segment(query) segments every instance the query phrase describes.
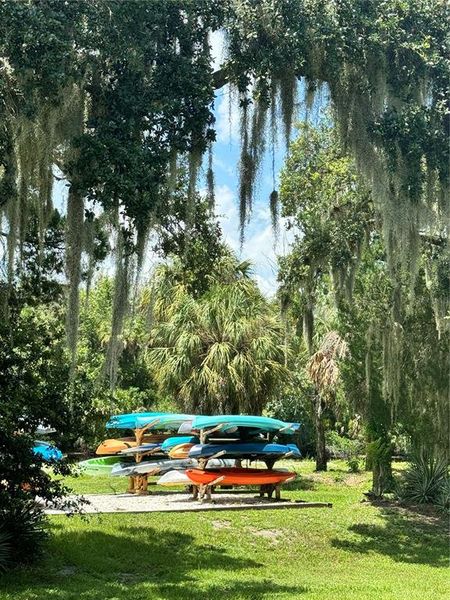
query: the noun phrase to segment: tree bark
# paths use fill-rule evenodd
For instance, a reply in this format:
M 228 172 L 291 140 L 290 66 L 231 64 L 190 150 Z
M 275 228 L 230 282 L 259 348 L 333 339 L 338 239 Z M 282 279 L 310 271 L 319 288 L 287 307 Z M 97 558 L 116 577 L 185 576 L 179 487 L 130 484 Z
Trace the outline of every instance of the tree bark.
M 314 414 L 316 434 L 316 471 L 327 471 L 327 457 L 325 439 L 325 428 L 323 420 L 323 414 L 324 404 L 320 395 L 317 393 L 314 399 Z

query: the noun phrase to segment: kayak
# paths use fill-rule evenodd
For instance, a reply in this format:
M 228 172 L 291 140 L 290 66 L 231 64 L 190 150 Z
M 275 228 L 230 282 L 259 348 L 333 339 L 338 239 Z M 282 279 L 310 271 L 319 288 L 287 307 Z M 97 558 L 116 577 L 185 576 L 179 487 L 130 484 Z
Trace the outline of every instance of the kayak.
M 112 467 L 111 475 L 116 476 L 131 476 L 149 474 L 165 473 L 171 470 L 179 470 L 183 471 L 189 468 L 197 468 L 198 462 L 194 459 L 187 458 L 174 460 L 167 459 L 148 461 L 144 461 L 140 463 L 122 463 L 118 462 Z M 230 468 L 234 466 L 234 460 L 226 459 L 211 459 L 208 464 L 208 468 L 219 468 L 228 467 Z M 109 457 L 117 460 L 118 457 Z
M 110 475 L 112 470 L 113 466 L 123 460 L 121 457 L 115 456 L 107 456 L 109 457 L 95 458 L 86 460 L 79 463 L 78 464 L 84 474 L 91 475 Z
M 262 469 L 230 468 L 221 468 L 223 469 L 210 470 L 190 469 L 186 470 L 186 474 L 191 481 L 197 485 L 205 484 L 208 485 L 221 478 L 217 483 L 224 485 L 254 485 L 277 484 L 296 478 L 296 473 L 290 472 Z
M 131 476 L 158 473 L 164 473 L 170 470 L 175 470 L 179 469 L 184 470 L 191 467 L 195 467 L 197 463 L 191 459 L 177 460 L 163 459 L 165 460 L 148 461 L 144 461 L 140 463 L 129 464 L 125 463 L 119 463 L 112 468 L 111 475 L 114 476 Z
M 174 447 L 180 444 L 184 444 L 188 443 L 195 444 L 199 441 L 197 436 L 179 436 L 177 437 L 170 437 L 164 440 L 161 446 L 161 450 L 167 453 Z
M 161 445 L 158 443 L 147 443 L 142 445 L 124 449 L 120 451 L 120 455 L 139 455 L 151 453 L 156 453 L 161 452 Z
M 185 471 L 172 470 L 167 472 L 158 479 L 156 483 L 162 486 L 170 486 L 181 485 L 185 486 L 188 485 L 192 485 L 192 482 L 187 475 Z
M 218 415 L 216 416 L 201 416 L 195 417 L 192 421 L 191 429 L 194 431 L 199 431 L 207 429 L 214 429 L 225 432 L 234 430 L 237 428 L 245 428 L 270 432 L 275 432 L 289 434 L 295 433 L 301 425 L 297 423 L 288 423 L 275 419 L 261 416 L 241 415 Z
M 44 441 L 35 441 L 32 450 L 34 455 L 38 456 L 44 460 L 49 462 L 62 460 L 63 456 L 62 452 L 55 446 Z
M 189 457 L 189 452 L 194 445 L 195 444 L 189 443 L 183 443 L 185 444 L 180 444 L 174 447 L 168 453 L 171 459 L 184 459 Z
M 115 415 L 111 416 L 106 424 L 106 428 L 121 429 L 135 429 L 143 426 L 141 423 L 147 424 L 157 418 L 168 414 L 169 413 L 155 412 L 140 412 L 138 413 L 131 413 Z
M 125 438 L 110 439 L 104 440 L 98 447 L 96 451 L 96 455 L 107 455 L 116 454 L 125 449 L 136 447 L 137 443 L 135 437 L 123 437 Z M 165 438 L 165 434 L 153 434 L 149 435 L 144 435 L 142 442 L 145 444 L 150 443 L 163 442 Z
M 197 444 L 191 447 L 189 454 L 189 458 L 206 458 L 222 452 L 221 456 L 232 456 L 244 458 L 253 458 L 282 457 L 288 454 L 291 457 L 299 458 L 301 454 L 297 446 L 293 444 L 286 445 L 273 443 L 258 442 L 238 443 L 204 444 Z
M 136 429 L 141 429 L 145 428 L 149 430 L 177 431 L 183 422 L 193 419 L 193 415 L 161 413 L 135 413 L 131 415 L 125 415 L 124 418 L 119 418 L 120 416 L 115 416 L 110 418 L 106 425 L 107 428 Z

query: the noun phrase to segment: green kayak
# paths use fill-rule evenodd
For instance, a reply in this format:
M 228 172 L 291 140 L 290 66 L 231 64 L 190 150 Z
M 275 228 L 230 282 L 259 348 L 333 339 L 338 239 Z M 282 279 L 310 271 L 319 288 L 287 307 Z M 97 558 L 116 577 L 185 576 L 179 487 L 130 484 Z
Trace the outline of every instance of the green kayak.
M 116 463 L 120 462 L 124 462 L 124 456 L 108 456 L 106 457 L 94 458 L 82 461 L 78 464 L 84 474 L 91 475 L 110 475 L 113 467 Z

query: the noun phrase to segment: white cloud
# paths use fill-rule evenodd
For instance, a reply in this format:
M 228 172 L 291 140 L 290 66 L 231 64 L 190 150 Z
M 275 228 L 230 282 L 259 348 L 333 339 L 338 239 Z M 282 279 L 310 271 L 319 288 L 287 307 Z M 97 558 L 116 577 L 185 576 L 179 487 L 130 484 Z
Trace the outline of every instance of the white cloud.
M 242 250 L 240 244 L 238 200 L 235 193 L 227 184 L 216 187 L 216 211 L 222 228 L 224 240 L 241 259 L 247 259 L 252 262 L 254 277 L 263 293 L 268 296 L 274 295 L 277 288 L 277 257 L 288 250 L 289 242 L 292 237 L 291 233 L 284 230 L 282 219 L 280 223 L 280 235 L 276 241 L 272 226 L 269 208 L 261 202 L 256 205 L 246 233 Z
M 239 123 L 240 121 L 238 101 L 236 93 L 230 91 L 230 86 L 226 85 L 218 91 L 216 98 L 216 107 L 215 111 L 216 119 L 216 123 L 215 127 L 217 135 L 217 142 L 222 143 L 229 143 L 238 142 L 240 138 L 239 133 Z
M 218 70 L 223 62 L 225 57 L 225 40 L 224 35 L 222 31 L 215 31 L 210 33 L 209 40 L 211 46 L 212 66 L 213 70 Z

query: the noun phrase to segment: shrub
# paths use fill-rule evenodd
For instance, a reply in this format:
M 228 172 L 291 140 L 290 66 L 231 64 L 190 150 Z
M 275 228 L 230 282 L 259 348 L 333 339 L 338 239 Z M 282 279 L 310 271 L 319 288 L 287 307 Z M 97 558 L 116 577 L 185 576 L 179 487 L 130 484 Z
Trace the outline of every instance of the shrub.
M 347 464 L 349 471 L 353 473 L 357 473 L 361 471 L 361 465 L 359 460 L 358 457 L 354 456 L 347 459 Z
M 10 534 L 6 530 L 2 524 L 2 529 L 0 529 L 0 573 L 6 570 L 10 563 L 10 556 L 11 552 L 10 545 Z
M 47 536 L 45 528 L 45 516 L 42 509 L 31 499 L 14 498 L 8 507 L 0 512 L 0 520 L 4 542 L 4 555 L 6 559 L 4 563 L 4 568 L 6 568 L 11 564 L 21 564 L 31 562 L 41 554 L 43 543 Z M 0 555 L 0 568 L 1 566 L 1 553 Z M 0 550 L 1 548 L 1 537 L 0 539 Z
M 400 498 L 419 504 L 426 503 L 440 505 L 448 504 L 449 490 L 449 478 L 447 461 L 428 452 L 424 451 L 420 451 L 413 455 L 411 463 L 404 475 L 403 483 L 400 488 Z

